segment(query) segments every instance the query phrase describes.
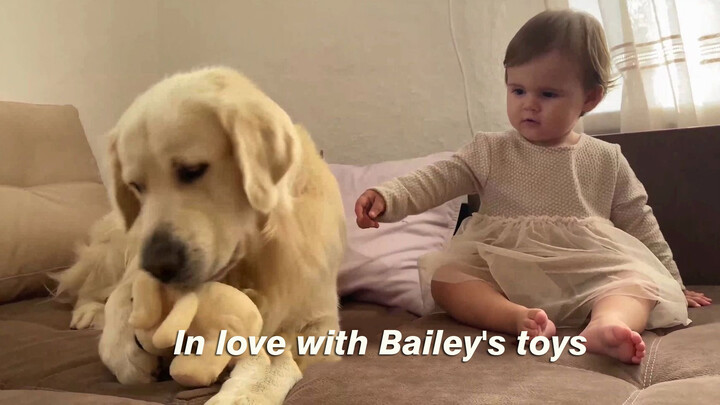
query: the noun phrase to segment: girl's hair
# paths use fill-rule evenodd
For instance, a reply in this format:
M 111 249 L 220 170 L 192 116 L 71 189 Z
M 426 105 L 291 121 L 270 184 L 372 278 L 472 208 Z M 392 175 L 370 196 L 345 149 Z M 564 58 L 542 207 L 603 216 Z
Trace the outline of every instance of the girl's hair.
M 602 86 L 604 96 L 614 84 L 617 78 L 613 78 L 610 54 L 602 26 L 594 17 L 586 13 L 570 10 L 548 10 L 536 15 L 524 24 L 511 40 L 507 48 L 505 58 L 503 63 L 505 68 L 522 65 L 537 57 L 554 50 L 559 50 L 576 61 L 581 70 L 583 85 L 587 91 L 598 85 Z M 505 77 L 507 82 L 507 71 Z

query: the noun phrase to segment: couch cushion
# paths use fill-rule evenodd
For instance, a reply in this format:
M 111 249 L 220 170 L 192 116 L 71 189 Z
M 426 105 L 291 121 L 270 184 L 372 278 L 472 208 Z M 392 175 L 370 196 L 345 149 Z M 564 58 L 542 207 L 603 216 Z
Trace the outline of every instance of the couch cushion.
M 460 357 L 434 356 L 378 356 L 380 340 L 375 335 L 383 329 L 398 329 L 404 336 L 413 335 L 424 338 L 427 330 L 443 329 L 446 336 L 475 336 L 478 330 L 457 324 L 441 313 L 418 318 L 401 311 L 362 303 L 346 303 L 341 311 L 342 330 L 358 329 L 368 340 L 366 356 L 346 356 L 338 363 L 313 365 L 289 393 L 286 404 L 419 403 L 517 403 L 529 400 L 536 403 L 585 403 L 588 398 L 602 398 L 602 403 L 621 403 L 628 399 L 637 403 L 677 403 L 678 397 L 711 404 L 719 396 L 720 357 L 717 336 L 720 331 L 720 305 L 689 309 L 693 323 L 688 327 L 644 332 L 643 336 L 648 345 L 648 352 L 642 364 L 637 366 L 623 364 L 603 356 L 589 355 L 574 357 L 564 353 L 555 364 L 549 362 L 549 356 L 517 356 L 506 334 L 506 353 L 496 358 L 487 354 L 488 345 L 483 342 L 469 362 L 462 363 Z M 53 390 L 128 398 L 166 404 L 187 404 L 202 403 L 218 390 L 218 384 L 208 388 L 184 390 L 172 381 L 129 386 L 119 384 L 101 362 L 96 349 L 99 332 L 93 330 L 75 331 L 66 329 L 70 318 L 70 307 L 43 298 L 0 305 L 0 358 L 5 359 L 4 367 L 0 367 L 0 390 Z M 715 299 L 720 299 L 720 286 L 689 286 Z M 578 330 L 564 330 L 561 335 L 577 334 Z
M 47 293 L 46 284 L 51 285 L 46 273 L 66 268 L 73 262 L 75 245 L 84 239 L 92 223 L 110 209 L 106 191 L 101 182 L 99 172 L 79 120 L 78 112 L 73 106 L 55 106 L 0 102 L 0 230 L 0 303 L 31 295 Z
M 712 376 L 702 376 L 686 380 L 679 380 L 655 384 L 645 389 L 636 390 L 628 399 L 628 403 L 636 405 L 673 405 L 685 403 L 695 403 L 701 398 L 708 398 L 707 403 L 717 402 L 720 395 L 720 375 L 714 375 Z
M 0 403 L 51 403 L 48 399 L 53 398 L 56 403 L 123 403 L 134 404 L 134 402 L 109 402 L 94 395 L 128 398 L 166 404 L 201 404 L 219 389 L 219 385 L 198 389 L 184 389 L 171 380 L 151 384 L 127 386 L 121 385 L 101 362 L 97 350 L 99 330 L 69 330 L 70 306 L 53 301 L 47 298 L 38 298 L 0 305 L 0 356 L 4 362 L 0 370 L 0 389 L 22 391 L 0 391 Z M 360 335 L 368 337 L 372 345 L 383 328 L 394 328 L 417 318 L 406 311 L 365 303 L 347 302 L 340 311 L 342 330 L 358 330 Z M 54 399 L 52 391 L 94 394 L 86 396 L 59 395 Z M 9 401 L 18 396 L 24 396 L 21 402 Z M 20 395 L 30 392 L 31 396 Z
M 489 333 L 488 336 L 504 336 L 505 354 L 493 357 L 486 351 L 490 348 L 484 340 L 467 364 L 462 362 L 462 356 L 406 356 L 399 354 L 379 357 L 379 343 L 368 348 L 365 356 L 347 357 L 335 364 L 320 364 L 310 368 L 286 397 L 287 404 L 429 403 L 471 403 L 480 404 L 509 403 L 643 403 L 648 404 L 669 403 L 716 403 L 720 393 L 720 342 L 717 337 L 720 332 L 720 305 L 714 304 L 707 307 L 690 309 L 691 326 L 643 332 L 643 336 L 648 348 L 641 365 L 626 365 L 608 357 L 592 354 L 573 356 L 564 351 L 556 362 L 550 362 L 550 354 L 540 356 L 516 354 L 517 347 L 510 336 Z M 444 314 L 432 314 L 398 327 L 404 338 L 414 336 L 424 340 L 428 331 L 444 330 L 444 336 L 478 336 L 478 330 L 454 322 Z M 720 298 L 720 286 L 690 286 L 689 288 L 704 292 L 716 301 Z M 559 336 L 578 335 L 579 329 L 560 330 Z
M 121 385 L 102 363 L 97 350 L 100 330 L 68 330 L 71 314 L 71 307 L 45 298 L 39 298 L 0 305 L 0 356 L 4 363 L 0 370 L 0 390 L 35 390 L 60 391 L 120 397 L 167 404 L 180 404 L 203 403 L 217 387 L 208 389 L 184 390 L 174 381 L 164 381 L 151 384 Z M 67 403 L 59 397 L 57 403 Z
M 348 332 L 357 331 L 358 335 L 367 337 L 369 344 L 379 342 L 384 329 L 394 329 L 417 318 L 418 317 L 409 312 L 400 308 L 387 307 L 379 305 L 361 302 L 355 302 L 351 301 L 341 303 L 340 320 L 341 329 Z
M 33 390 L 6 390 L 0 392 L 0 403 L 19 405 L 43 405 L 53 403 L 59 403 L 81 405 L 95 405 L 99 404 L 112 405 L 153 405 L 159 403 L 107 396 L 87 394 L 59 392 L 55 391 Z
M 74 182 L 78 181 L 85 182 L 100 183 L 100 178 L 98 169 L 80 121 L 77 109 L 72 106 L 47 105 L 7 102 L 0 102 L 0 150 L 2 154 L 0 161 L 0 184 L 11 186 L 26 187 L 54 183 Z

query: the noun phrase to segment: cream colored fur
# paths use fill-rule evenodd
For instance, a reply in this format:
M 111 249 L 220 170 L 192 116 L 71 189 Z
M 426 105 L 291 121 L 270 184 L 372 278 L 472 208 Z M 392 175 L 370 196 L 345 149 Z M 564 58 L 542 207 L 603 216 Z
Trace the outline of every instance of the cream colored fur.
M 159 227 L 171 228 L 174 237 L 186 244 L 194 268 L 185 283 L 192 286 L 216 279 L 240 289 L 255 290 L 253 299 L 263 317 L 262 336 L 282 335 L 290 345 L 298 335 L 327 335 L 328 330 L 338 330 L 337 274 L 345 247 L 345 224 L 338 185 L 304 129 L 294 124 L 283 110 L 242 75 L 228 68 L 209 68 L 171 76 L 150 88 L 133 102 L 109 134 L 110 156 L 113 176 L 112 195 L 116 209 L 94 226 L 89 245 L 80 250 L 77 263 L 58 277 L 60 294 L 76 300 L 71 327 L 104 327 L 99 347 L 101 358 L 122 383 L 150 382 L 157 366 L 157 359 L 136 347 L 132 328 L 128 325 L 132 281 L 141 262 L 139 253 L 151 234 Z M 324 356 L 298 356 L 292 344 L 292 356 L 250 358 L 235 365 L 230 378 L 210 403 L 244 402 L 279 403 L 299 377 L 292 370 L 304 370 L 311 362 L 331 359 Z M 210 164 L 204 176 L 192 184 L 180 184 L 177 179 L 177 165 L 192 165 L 202 162 Z M 141 183 L 145 188 L 141 194 L 128 185 Z

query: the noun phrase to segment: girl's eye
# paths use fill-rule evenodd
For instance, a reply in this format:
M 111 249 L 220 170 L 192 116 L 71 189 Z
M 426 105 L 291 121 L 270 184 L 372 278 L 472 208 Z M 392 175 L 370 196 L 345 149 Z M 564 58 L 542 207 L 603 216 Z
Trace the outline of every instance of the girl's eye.
M 176 170 L 176 174 L 179 181 L 184 184 L 189 184 L 199 179 L 204 175 L 210 165 L 206 163 L 200 163 L 200 164 L 189 166 L 179 166 Z
M 513 88 L 512 93 L 518 95 L 522 95 L 526 92 L 522 89 L 514 89 Z
M 132 183 L 129 183 L 129 186 L 135 190 L 138 194 L 142 194 L 145 190 L 145 186 L 134 182 L 130 182 Z
M 544 92 L 542 93 L 543 97 L 549 98 L 553 98 L 557 97 L 557 94 L 553 92 Z

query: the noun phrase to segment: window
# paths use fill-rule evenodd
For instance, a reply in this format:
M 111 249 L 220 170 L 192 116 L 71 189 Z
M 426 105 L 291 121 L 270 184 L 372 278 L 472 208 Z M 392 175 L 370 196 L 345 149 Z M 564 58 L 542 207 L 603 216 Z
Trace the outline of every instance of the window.
M 616 71 L 623 70 L 627 76 L 618 80 L 618 85 L 595 110 L 586 116 L 584 121 L 586 133 L 598 133 L 663 128 L 720 123 L 720 32 L 720 2 L 712 0 L 629 0 L 622 2 L 615 0 L 569 0 L 569 6 L 574 9 L 585 11 L 597 18 L 604 25 Z
M 622 97 L 623 80 L 621 75 L 615 70 L 618 78 L 616 85 L 606 96 L 594 110 L 583 118 L 585 132 L 591 134 L 615 133 L 620 131 L 620 113 Z M 569 4 L 570 8 L 587 12 L 595 17 L 602 24 L 603 20 L 598 0 L 569 0 Z

